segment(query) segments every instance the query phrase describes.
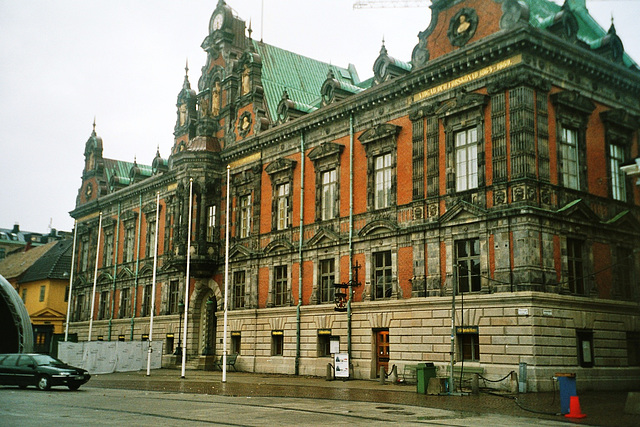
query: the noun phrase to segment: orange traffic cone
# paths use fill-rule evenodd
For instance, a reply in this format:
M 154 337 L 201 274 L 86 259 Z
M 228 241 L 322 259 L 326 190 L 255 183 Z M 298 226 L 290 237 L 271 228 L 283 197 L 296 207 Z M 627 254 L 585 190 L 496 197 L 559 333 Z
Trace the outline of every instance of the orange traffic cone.
M 567 414 L 565 414 L 565 417 L 570 418 L 580 419 L 586 417 L 586 414 L 582 413 L 581 410 L 580 406 L 579 397 L 577 396 L 570 396 L 570 412 Z

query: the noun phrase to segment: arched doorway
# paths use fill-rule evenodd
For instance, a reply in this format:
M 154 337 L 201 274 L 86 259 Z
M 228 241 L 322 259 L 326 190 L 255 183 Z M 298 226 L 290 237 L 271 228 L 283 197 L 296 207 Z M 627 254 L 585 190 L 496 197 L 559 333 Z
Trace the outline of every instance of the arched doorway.
M 209 290 L 200 301 L 199 311 L 200 313 L 199 325 L 200 323 L 198 350 L 199 354 L 203 356 L 211 356 L 215 355 L 215 342 L 217 322 L 216 311 L 216 298 L 213 291 Z

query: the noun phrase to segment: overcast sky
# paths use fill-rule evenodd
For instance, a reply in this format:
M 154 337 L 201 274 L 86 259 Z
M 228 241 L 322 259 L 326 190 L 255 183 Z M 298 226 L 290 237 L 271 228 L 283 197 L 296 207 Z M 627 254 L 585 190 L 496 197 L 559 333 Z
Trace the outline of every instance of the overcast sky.
M 0 0 L 0 228 L 10 228 L 17 222 L 22 230 L 47 233 L 49 225 L 60 230 L 71 230 L 74 222 L 68 214 L 74 207 L 83 167 L 83 151 L 96 117 L 96 131 L 103 139 L 103 157 L 150 164 L 159 146 L 162 157 L 168 157 L 172 144 L 176 113 L 176 99 L 182 85 L 187 58 L 191 85 L 195 90 L 207 54 L 199 47 L 208 33 L 208 22 L 218 0 Z M 352 9 L 355 0 L 265 0 L 262 14 L 262 0 L 227 0 L 228 4 L 247 22 L 252 21 L 253 38 L 313 58 L 345 67 L 351 62 L 355 65 L 362 80 L 369 78 L 383 38 L 390 55 L 408 62 L 419 31 L 426 29 L 430 21 L 430 8 Z M 605 29 L 609 28 L 612 16 L 626 50 L 636 62 L 640 61 L 640 27 L 637 23 L 640 7 L 638 0 L 586 0 L 589 11 Z

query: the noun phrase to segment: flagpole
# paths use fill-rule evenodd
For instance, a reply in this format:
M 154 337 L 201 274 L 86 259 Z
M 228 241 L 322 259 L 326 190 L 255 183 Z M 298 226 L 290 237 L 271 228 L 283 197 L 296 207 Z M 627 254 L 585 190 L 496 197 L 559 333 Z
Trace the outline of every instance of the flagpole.
M 92 329 L 93 319 L 95 304 L 95 298 L 97 282 L 98 264 L 99 259 L 100 237 L 101 228 L 102 220 L 102 212 L 100 212 L 99 223 L 98 227 L 95 264 L 94 275 L 94 281 L 93 285 L 91 306 L 88 339 L 87 341 L 91 341 L 92 335 Z
M 153 324 L 155 308 L 156 279 L 158 247 L 158 235 L 159 213 L 159 192 L 157 192 L 156 209 L 155 233 L 154 235 L 155 239 L 154 246 L 154 263 L 152 279 L 151 303 L 150 322 L 148 345 L 147 370 L 147 376 L 150 376 L 151 355 L 152 351 L 153 331 Z
M 77 237 L 77 220 L 74 220 L 74 235 L 72 247 L 72 256 L 70 274 L 69 284 L 69 288 L 67 302 L 68 303 L 66 320 L 65 333 L 65 337 L 64 342 L 68 341 L 68 334 L 71 309 L 73 283 L 73 279 L 75 262 L 76 239 Z
M 182 357 L 181 378 L 185 378 L 186 360 L 187 325 L 188 325 L 187 318 L 188 314 L 189 298 L 190 266 L 191 233 L 192 219 L 192 208 L 193 178 L 190 178 L 189 195 L 188 223 L 187 242 L 187 252 L 186 275 L 185 287 L 184 310 L 183 340 L 182 345 Z
M 228 164 L 227 169 L 226 202 L 226 214 L 225 219 L 226 223 L 225 230 L 225 281 L 224 304 L 224 316 L 223 339 L 223 352 L 222 375 L 222 382 L 226 383 L 227 349 L 227 323 L 228 301 L 229 264 L 229 226 L 230 204 L 230 167 Z

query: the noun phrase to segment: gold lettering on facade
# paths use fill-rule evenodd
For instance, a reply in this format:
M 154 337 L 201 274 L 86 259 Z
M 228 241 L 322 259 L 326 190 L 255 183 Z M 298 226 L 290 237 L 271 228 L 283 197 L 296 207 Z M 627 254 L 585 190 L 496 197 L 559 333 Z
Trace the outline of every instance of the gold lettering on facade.
M 462 85 L 476 80 L 520 63 L 522 59 L 521 54 L 492 65 L 458 78 L 418 93 L 414 95 L 409 99 L 409 103 L 416 102 Z
M 261 156 L 261 153 L 255 153 L 255 154 L 248 156 L 230 163 L 229 165 L 231 169 L 250 163 L 254 161 L 260 160 Z

